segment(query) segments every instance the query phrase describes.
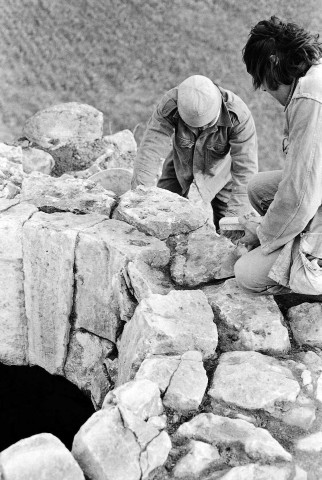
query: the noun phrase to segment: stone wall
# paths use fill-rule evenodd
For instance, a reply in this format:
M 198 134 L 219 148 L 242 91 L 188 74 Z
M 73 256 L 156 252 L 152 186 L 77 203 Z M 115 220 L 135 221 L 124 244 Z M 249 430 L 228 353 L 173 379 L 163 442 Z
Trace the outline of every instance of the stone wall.
M 51 373 L 64 376 L 91 397 L 97 411 L 76 434 L 71 455 L 55 436 L 44 433 L 18 442 L 0 454 L 0 471 L 5 480 L 39 477 L 40 470 L 51 478 L 106 480 L 217 479 L 320 479 L 322 472 L 321 460 L 322 440 L 320 407 L 322 402 L 321 303 L 305 303 L 281 311 L 273 298 L 247 294 L 238 287 L 233 277 L 233 265 L 243 251 L 218 234 L 209 220 L 209 209 L 195 196 L 189 200 L 155 187 L 141 187 L 118 196 L 90 179 L 91 165 L 78 172 L 87 172 L 83 177 L 76 172 L 56 177 L 42 173 L 39 165 L 28 173 L 23 168 L 24 146 L 3 146 L 0 161 L 2 184 L 0 206 L 0 362 L 11 365 L 39 365 Z M 53 142 L 62 151 L 67 144 L 78 148 L 75 137 Z M 42 139 L 37 146 L 49 151 L 50 137 L 41 131 Z M 123 167 L 118 138 L 105 149 L 118 149 L 119 166 Z M 29 143 L 38 141 L 28 122 Z M 104 168 L 112 168 L 106 154 Z

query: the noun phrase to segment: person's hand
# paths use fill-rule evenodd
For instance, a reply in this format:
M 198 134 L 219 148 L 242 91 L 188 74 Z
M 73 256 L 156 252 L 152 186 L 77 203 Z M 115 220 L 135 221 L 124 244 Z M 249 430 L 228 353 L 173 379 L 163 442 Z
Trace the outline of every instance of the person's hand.
M 238 218 L 239 223 L 243 226 L 245 231 L 245 235 L 240 239 L 240 243 L 243 243 L 250 251 L 260 245 L 257 233 L 257 227 L 261 224 L 263 217 L 257 216 L 253 213 L 248 213 L 250 214 L 243 215 Z

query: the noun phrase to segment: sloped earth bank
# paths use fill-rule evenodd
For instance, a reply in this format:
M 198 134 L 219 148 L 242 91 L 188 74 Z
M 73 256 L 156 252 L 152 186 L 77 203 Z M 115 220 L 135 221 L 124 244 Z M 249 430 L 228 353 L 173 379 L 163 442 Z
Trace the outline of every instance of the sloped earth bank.
M 23 171 L 20 147 L 3 148 L 0 161 L 3 190 L 0 202 L 0 361 L 7 365 L 38 365 L 52 374 L 63 376 L 90 397 L 96 410 L 75 435 L 71 452 L 51 433 L 43 432 L 18 442 L 0 453 L 0 472 L 4 480 L 37 479 L 42 474 L 46 479 L 139 480 L 149 479 L 252 480 L 319 480 L 322 476 L 322 336 L 322 307 L 319 299 L 291 295 L 277 299 L 247 294 L 238 287 L 233 277 L 233 266 L 242 251 L 225 238 L 218 236 L 200 199 L 188 200 L 155 187 L 140 187 L 119 197 L 87 179 L 69 175 L 57 177 Z

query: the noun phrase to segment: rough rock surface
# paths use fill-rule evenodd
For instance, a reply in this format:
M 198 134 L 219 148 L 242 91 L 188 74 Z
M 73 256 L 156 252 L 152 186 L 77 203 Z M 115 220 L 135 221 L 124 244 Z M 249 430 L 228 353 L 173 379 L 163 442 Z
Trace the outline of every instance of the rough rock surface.
M 305 472 L 297 466 L 285 465 L 276 465 L 278 466 L 268 465 L 250 464 L 248 465 L 235 467 L 226 474 L 224 476 L 218 477 L 221 480 L 291 480 L 307 480 L 307 476 Z
M 147 234 L 152 235 L 162 240 L 167 239 L 170 235 L 174 235 L 191 232 L 199 228 L 206 223 L 207 219 L 203 211 L 184 198 L 169 191 L 155 187 L 145 187 L 139 186 L 135 190 L 127 192 L 123 195 L 118 206 L 114 211 L 113 218 L 124 221 L 134 226 L 139 230 Z
M 25 174 L 23 171 L 21 164 L 10 161 L 5 158 L 0 157 L 0 198 L 14 199 L 21 191 L 21 185 Z
M 145 359 L 140 366 L 138 371 L 135 376 L 135 380 L 147 379 L 156 383 L 163 394 L 167 389 L 174 373 L 178 368 L 181 361 L 181 356 L 178 355 L 176 356 L 153 355 Z
M 22 161 L 23 171 L 28 174 L 33 173 L 31 172 L 38 171 L 49 176 L 55 165 L 55 162 L 53 158 L 49 153 L 39 149 L 33 148 L 24 148 L 23 151 Z
M 103 138 L 106 143 L 111 143 L 117 146 L 121 154 L 128 153 L 136 153 L 137 149 L 137 144 L 133 134 L 130 130 L 126 129 L 121 131 L 120 131 L 113 134 L 104 136 Z
M 221 286 L 205 286 L 203 290 L 213 310 L 218 331 L 220 346 L 223 351 L 236 350 L 251 350 L 274 354 L 286 353 L 290 348 L 290 343 L 287 329 L 282 323 L 283 317 L 273 298 L 268 296 L 260 296 L 246 292 L 237 285 L 235 279 L 229 279 Z
M 315 419 L 315 409 L 314 402 L 302 392 L 297 377 L 302 371 L 301 366 L 292 361 L 280 361 L 271 357 L 263 355 L 257 352 L 226 352 L 220 358 L 219 365 L 215 371 L 211 387 L 208 393 L 213 400 L 213 408 L 216 408 L 216 402 L 251 411 L 261 410 L 289 425 L 294 425 L 304 429 L 309 429 Z
M 160 397 L 160 391 L 156 383 L 146 379 L 136 380 L 123 384 L 107 394 L 103 404 L 103 408 L 110 408 L 111 405 L 117 405 L 117 406 L 131 411 L 135 416 L 145 420 L 149 419 L 151 417 L 161 415 L 163 411 L 163 406 Z
M 147 298 L 153 294 L 160 294 L 165 295 L 175 288 L 175 286 L 169 277 L 167 268 L 160 269 L 152 268 L 145 262 L 134 262 L 130 261 L 126 266 L 124 276 L 127 286 L 138 302 L 145 298 Z
M 84 476 L 79 466 L 71 454 L 59 439 L 48 433 L 43 433 L 22 440 L 2 451 L 0 455 L 0 465 L 1 477 L 6 480 L 56 480 L 60 479 L 69 480 L 84 480 Z
M 14 201 L 1 199 L 0 202 L 0 314 L 0 330 L 1 334 L 0 351 L 0 362 L 7 364 L 22 365 L 28 362 L 27 321 L 25 308 L 22 233 L 23 226 L 32 215 L 37 211 L 35 207 L 31 205 L 14 205 Z
M 214 358 L 217 345 L 217 330 L 213 320 L 213 313 L 204 294 L 199 291 L 172 291 L 167 295 L 152 295 L 148 298 L 141 301 L 129 323 L 125 325 L 119 346 L 119 365 L 118 384 L 122 384 L 132 378 L 145 358 L 149 354 L 182 354 L 189 350 L 197 350 L 201 352 L 204 359 Z
M 181 356 L 181 362 L 171 378 L 170 382 L 163 399 L 163 402 L 165 406 L 182 414 L 185 414 L 198 409 L 201 403 L 207 386 L 208 380 L 202 361 L 202 356 L 200 352 L 196 351 L 188 351 Z
M 109 217 L 113 208 L 116 204 L 115 199 L 106 192 L 104 188 L 89 181 L 78 180 L 71 177 L 67 178 L 56 178 L 49 176 L 34 174 L 23 180 L 21 195 L 21 200 L 31 203 L 49 213 L 53 211 L 68 211 L 74 213 L 98 213 Z
M 148 478 L 148 474 L 166 461 L 171 445 L 170 438 L 166 432 L 160 432 L 147 424 L 126 409 L 122 410 L 115 407 L 111 407 L 96 412 L 81 428 L 74 438 L 72 453 L 84 471 L 85 475 L 96 480 L 144 480 Z
M 127 285 L 127 264 L 132 261 L 138 270 L 142 264 L 146 265 L 146 269 L 152 272 L 159 269 L 163 269 L 169 262 L 170 252 L 164 243 L 157 239 L 143 234 L 124 222 L 113 220 L 108 220 L 79 234 L 76 252 L 76 297 L 75 302 L 76 328 L 83 328 L 95 334 L 114 342 L 122 327 L 122 321 L 128 321 L 132 316 L 137 303 Z M 160 291 L 156 285 L 156 291 Z
M 322 303 L 303 303 L 288 310 L 287 315 L 294 338 L 299 345 L 309 345 L 307 346 L 322 348 Z
M 65 377 L 83 391 L 90 394 L 93 402 L 96 407 L 100 407 L 111 385 L 107 377 L 106 369 L 104 365 L 104 359 L 114 350 L 114 343 L 84 331 L 75 331 L 70 336 L 68 346 L 68 351 L 66 361 L 63 369 Z
M 232 419 L 208 413 L 202 413 L 193 418 L 192 420 L 181 425 L 177 432 L 178 438 L 191 439 L 208 443 L 213 445 L 219 447 L 222 455 L 226 447 L 231 453 L 234 449 L 239 457 L 241 449 L 245 455 L 244 461 L 251 460 L 269 463 L 275 461 L 291 461 L 292 457 L 270 434 L 266 429 L 258 428 L 246 421 L 238 419 Z
M 199 479 L 201 474 L 208 468 L 213 465 L 220 461 L 220 456 L 217 448 L 209 444 L 204 442 L 196 441 L 192 440 L 189 444 L 189 450 L 187 454 L 179 460 L 175 467 L 173 472 L 175 478 L 194 478 Z
M 79 232 L 103 221 L 106 218 L 99 215 L 75 215 L 71 213 L 55 213 L 50 215 L 39 211 L 24 225 L 23 234 L 24 268 L 25 280 L 24 285 L 28 332 L 29 358 L 30 363 L 43 367 L 50 373 L 63 373 L 63 367 L 66 357 L 70 328 L 70 319 L 74 298 L 74 272 L 75 250 Z
M 224 237 L 217 234 L 214 226 L 207 224 L 197 230 L 186 235 L 182 234 L 170 238 L 170 246 L 173 256 L 171 264 L 171 275 L 174 281 L 179 285 L 193 287 L 213 280 L 222 279 L 234 276 L 234 265 L 239 257 L 237 248 L 231 241 Z

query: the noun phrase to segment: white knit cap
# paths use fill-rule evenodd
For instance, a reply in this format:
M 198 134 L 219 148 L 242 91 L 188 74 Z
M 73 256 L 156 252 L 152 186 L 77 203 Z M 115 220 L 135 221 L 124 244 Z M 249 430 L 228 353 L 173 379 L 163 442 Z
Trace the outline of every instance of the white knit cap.
M 179 115 L 187 125 L 194 127 L 202 127 L 213 121 L 215 118 L 219 116 L 222 100 L 221 94 L 219 88 L 207 77 L 200 75 L 193 75 L 182 82 L 178 88 L 178 107 Z

